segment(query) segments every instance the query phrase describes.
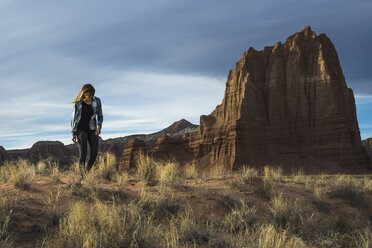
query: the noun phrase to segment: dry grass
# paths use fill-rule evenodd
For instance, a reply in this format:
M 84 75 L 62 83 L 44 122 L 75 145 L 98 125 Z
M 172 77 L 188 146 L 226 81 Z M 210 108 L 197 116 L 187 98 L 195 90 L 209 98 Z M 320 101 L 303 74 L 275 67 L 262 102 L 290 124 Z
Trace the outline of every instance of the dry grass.
M 172 218 L 169 224 L 169 228 L 165 231 L 165 235 L 166 243 L 167 247 L 197 247 L 197 245 L 206 245 L 210 239 L 211 234 L 210 233 L 210 229 L 208 226 L 202 225 L 195 220 L 191 209 L 187 209 L 187 210 L 183 212 L 178 216 L 176 218 Z
M 289 228 L 293 230 L 297 230 L 302 224 L 303 216 L 303 208 L 300 207 L 297 199 L 293 201 L 289 199 L 286 199 L 280 194 L 271 199 L 270 204 L 270 209 L 272 213 L 274 222 L 276 226 L 285 229 Z
M 128 172 L 124 171 L 125 172 L 118 173 L 117 172 L 116 177 L 115 181 L 119 184 L 120 187 L 125 187 L 126 182 L 130 179 L 130 176 Z
M 248 206 L 245 202 L 241 200 L 241 202 L 240 200 L 241 206 L 233 209 L 232 210 L 226 217 L 224 221 L 225 225 L 229 232 L 234 233 L 240 233 L 238 232 L 244 233 L 250 230 L 251 229 L 255 228 L 258 223 L 259 217 L 257 213 L 257 210 L 255 206 L 251 207 Z
M 198 174 L 198 170 L 197 172 L 196 165 L 193 163 L 186 163 L 188 164 L 184 165 L 184 174 L 187 179 L 197 179 L 199 175 Z
M 54 225 L 58 225 L 59 222 L 65 213 L 65 211 L 61 208 L 61 204 L 60 195 L 61 191 L 60 186 L 57 191 L 54 194 L 53 191 L 51 191 L 49 196 L 47 195 L 44 196 L 44 211 L 51 216 L 52 221 Z
M 0 177 L 3 182 L 10 182 L 16 187 L 22 189 L 26 189 L 30 188 L 31 182 L 34 180 L 35 176 L 35 169 L 33 165 L 27 160 L 23 159 L 19 159 L 15 161 L 8 161 L 1 167 L 0 173 Z
M 9 198 L 4 195 L 1 194 L 0 197 L 0 247 L 6 247 L 10 246 L 10 228 L 13 216 L 13 211 L 12 206 L 13 208 L 12 202 Z
M 255 168 L 253 168 L 249 166 L 246 165 L 241 168 L 240 173 L 242 182 L 247 183 L 251 183 L 253 179 L 259 176 L 259 171 Z
M 91 168 L 97 170 L 97 172 L 98 176 L 104 179 L 111 181 L 115 179 L 116 171 L 116 158 L 114 154 L 107 152 L 98 155 L 96 163 L 96 165 Z
M 178 163 L 169 161 L 168 162 L 162 163 L 158 163 L 157 166 L 157 171 L 158 179 L 161 185 L 168 186 L 179 186 L 183 184 L 183 179 L 180 172 Z
M 100 155 L 96 165 L 87 173 L 84 183 L 80 186 L 72 185 L 72 193 L 83 197 L 77 198 L 61 192 L 65 187 L 47 193 L 41 201 L 46 218 L 51 218 L 53 224 L 47 231 L 44 247 L 237 247 L 364 247 L 370 247 L 372 242 L 372 234 L 365 207 L 351 206 L 346 201 L 340 208 L 347 206 L 357 212 L 361 216 L 346 212 L 336 212 L 334 200 L 329 197 L 336 197 L 354 202 L 364 198 L 363 204 L 370 206 L 370 193 L 371 181 L 369 176 L 320 175 L 316 176 L 305 175 L 300 171 L 288 178 L 283 177 L 281 168 L 265 167 L 261 177 L 257 169 L 244 166 L 242 170 L 223 181 L 219 178 L 197 183 L 192 181 L 184 181 L 178 164 L 173 161 L 156 161 L 145 154 L 140 154 L 137 161 L 140 166 L 136 175 L 131 175 L 127 172 L 119 174 L 114 170 L 116 162 L 110 153 Z M 0 195 L 0 247 L 9 246 L 12 232 L 11 221 L 14 211 L 22 210 L 9 208 L 9 200 Z M 0 170 L 0 179 L 4 182 L 13 181 L 11 167 L 18 168 L 20 171 L 35 167 L 27 161 L 22 163 L 6 163 Z M 51 175 L 50 166 L 39 161 L 36 166 L 36 170 L 40 177 Z M 186 178 L 199 178 L 191 164 L 183 167 Z M 143 187 L 143 182 L 136 180 L 128 181 L 132 176 L 136 176 L 147 182 L 160 182 L 157 186 L 153 184 Z M 235 181 L 249 190 L 240 191 L 229 186 L 229 183 Z M 220 167 L 212 176 L 227 175 Z M 72 200 L 71 208 L 62 203 L 66 200 Z M 289 180 L 302 182 L 298 184 L 283 183 Z M 314 192 L 314 197 L 306 198 L 309 192 Z M 108 190 L 108 187 L 118 188 L 117 192 Z M 172 187 L 186 183 L 188 187 Z M 190 166 L 190 174 L 185 173 L 187 166 Z M 259 193 L 265 200 L 254 194 Z M 185 206 L 189 201 L 191 206 Z M 61 179 L 68 178 L 62 175 Z M 19 191 L 25 194 L 29 192 Z
M 267 165 L 265 166 L 264 167 L 264 180 L 267 181 L 272 181 L 281 182 L 282 180 L 283 175 L 283 171 L 281 167 L 271 167 Z
M 359 204 L 363 204 L 364 199 L 363 196 L 363 192 L 364 188 L 362 184 L 352 176 L 341 175 L 337 175 L 339 176 L 336 176 L 335 180 L 330 181 L 330 192 L 328 193 L 330 196 L 337 197 L 350 201 L 353 205 Z
M 101 178 L 97 170 L 93 169 L 92 169 L 85 175 L 84 182 L 82 185 L 76 184 L 71 184 L 72 190 L 71 194 L 79 196 L 88 200 L 97 200 L 101 199 L 101 193 L 99 185 L 100 183 Z
M 278 230 L 272 225 L 263 225 L 260 229 L 257 241 L 256 241 L 258 246 L 256 247 L 264 248 L 268 247 L 283 248 L 297 248 L 306 247 L 304 242 L 300 238 L 296 237 L 294 237 L 288 233 L 289 232 L 285 230 L 283 231 Z
M 59 177 L 61 173 L 59 167 L 59 161 L 54 160 L 52 157 L 48 157 L 47 159 L 43 159 L 38 161 L 36 165 L 36 173 L 39 174 L 49 176 L 55 181 L 58 182 L 60 182 Z
M 212 178 L 216 178 L 222 176 L 226 177 L 227 176 L 232 174 L 232 173 L 231 169 L 227 168 L 224 164 L 216 164 L 216 165 L 210 168 L 209 169 L 205 174 L 206 177 Z
M 145 190 L 142 190 L 140 196 L 139 200 L 136 206 L 141 215 L 148 217 L 154 220 L 162 220 L 177 216 L 180 212 L 184 209 L 179 200 L 175 198 L 170 189 L 163 187 L 158 194 L 151 193 Z
M 157 174 L 156 175 L 157 169 L 156 170 L 157 166 L 158 163 L 151 157 L 146 154 L 142 151 L 141 151 L 136 154 L 136 155 L 135 159 L 137 167 L 137 173 L 138 177 L 142 180 L 144 180 L 147 182 L 152 182 L 156 180 Z
M 100 202 L 96 202 L 92 207 L 83 202 L 77 202 L 72 207 L 68 215 L 60 223 L 58 231 L 55 235 L 49 242 L 49 247 L 65 247 L 69 248 L 82 247 L 86 248 L 97 247 L 150 247 L 152 238 L 149 229 L 148 220 L 142 218 L 133 207 L 127 210 L 118 208 L 114 205 L 109 206 Z

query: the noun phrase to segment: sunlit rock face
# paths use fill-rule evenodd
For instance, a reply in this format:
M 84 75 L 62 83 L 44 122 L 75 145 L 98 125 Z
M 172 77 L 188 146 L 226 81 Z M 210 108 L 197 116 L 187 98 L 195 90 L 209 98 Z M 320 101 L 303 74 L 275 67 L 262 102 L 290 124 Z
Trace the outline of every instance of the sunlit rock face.
M 129 170 L 136 167 L 136 156 L 138 152 L 143 151 L 147 151 L 145 142 L 144 141 L 137 138 L 132 138 L 129 142 L 125 144 L 122 154 L 120 158 L 118 166 L 118 170 L 121 171 Z
M 347 87 L 335 47 L 325 34 L 317 36 L 308 26 L 305 29 L 287 38 L 283 45 L 279 42 L 270 47 L 265 47 L 261 52 L 250 48 L 243 54 L 233 70 L 229 71 L 223 100 L 210 115 L 201 116 L 199 131 L 188 136 L 189 143 L 194 152 L 194 160 L 202 164 L 221 164 L 231 168 L 237 168 L 244 164 L 262 164 L 275 161 L 280 162 L 292 157 L 300 160 L 311 157 L 319 161 L 333 161 L 344 167 L 359 169 L 369 165 L 370 161 L 368 156 L 361 144 L 360 134 L 357 120 L 354 96 L 352 90 Z

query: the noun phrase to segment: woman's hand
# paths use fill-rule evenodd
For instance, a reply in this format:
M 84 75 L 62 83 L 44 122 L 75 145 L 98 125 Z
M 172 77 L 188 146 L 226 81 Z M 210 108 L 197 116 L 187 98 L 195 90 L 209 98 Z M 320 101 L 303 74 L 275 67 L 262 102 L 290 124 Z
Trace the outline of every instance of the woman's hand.
M 99 135 L 101 132 L 101 127 L 98 127 L 96 130 L 95 135 Z
M 76 142 L 76 137 L 77 139 L 76 135 L 74 135 L 72 136 L 72 140 L 75 144 Z

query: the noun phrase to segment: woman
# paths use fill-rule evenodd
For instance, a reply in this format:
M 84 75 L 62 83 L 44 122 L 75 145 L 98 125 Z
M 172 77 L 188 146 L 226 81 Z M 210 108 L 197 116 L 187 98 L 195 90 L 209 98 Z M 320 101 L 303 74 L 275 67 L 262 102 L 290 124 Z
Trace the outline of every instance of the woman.
M 98 97 L 94 96 L 95 92 L 94 87 L 90 84 L 85 84 L 80 91 L 78 95 L 73 102 L 73 110 L 71 124 L 72 140 L 74 143 L 78 142 L 79 154 L 79 167 L 81 175 L 81 182 L 83 182 L 84 177 L 83 168 L 85 167 L 85 163 L 87 152 L 87 143 L 89 143 L 90 149 L 90 158 L 87 164 L 86 169 L 88 171 L 90 170 L 96 159 L 98 151 L 98 136 L 101 132 L 102 125 L 103 119 L 101 102 Z

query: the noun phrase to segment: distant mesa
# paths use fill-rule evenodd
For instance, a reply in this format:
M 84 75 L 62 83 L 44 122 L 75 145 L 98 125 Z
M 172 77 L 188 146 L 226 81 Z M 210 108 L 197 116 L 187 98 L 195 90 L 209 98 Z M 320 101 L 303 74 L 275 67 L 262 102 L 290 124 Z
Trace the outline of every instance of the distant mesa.
M 9 160 L 9 156 L 7 152 L 3 146 L 0 146 L 0 164 L 6 160 Z
M 62 142 L 58 141 L 37 141 L 31 148 L 27 153 L 26 157 L 29 159 L 36 161 L 41 159 L 45 159 L 51 156 L 54 157 L 58 158 L 62 163 L 69 160 L 71 156 L 71 153 L 69 149 L 65 147 L 65 146 Z

